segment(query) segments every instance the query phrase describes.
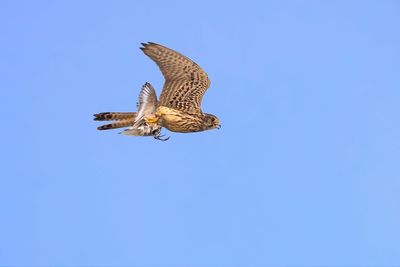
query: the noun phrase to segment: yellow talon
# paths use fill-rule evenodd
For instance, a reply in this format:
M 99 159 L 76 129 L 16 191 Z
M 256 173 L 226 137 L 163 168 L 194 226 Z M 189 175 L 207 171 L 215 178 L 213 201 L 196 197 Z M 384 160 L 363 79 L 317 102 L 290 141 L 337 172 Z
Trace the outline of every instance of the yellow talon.
M 150 116 L 148 118 L 147 116 L 144 120 L 148 123 L 151 124 L 157 123 L 158 121 L 158 117 L 154 116 Z

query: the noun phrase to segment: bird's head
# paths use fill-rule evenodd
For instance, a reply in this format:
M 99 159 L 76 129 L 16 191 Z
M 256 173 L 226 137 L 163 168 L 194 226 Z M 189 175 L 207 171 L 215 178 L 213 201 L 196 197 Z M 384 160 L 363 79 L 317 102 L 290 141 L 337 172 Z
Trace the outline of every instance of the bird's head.
M 213 129 L 215 128 L 220 129 L 221 127 L 220 123 L 217 117 L 216 116 L 211 114 L 205 113 L 204 121 L 207 127 L 207 129 Z

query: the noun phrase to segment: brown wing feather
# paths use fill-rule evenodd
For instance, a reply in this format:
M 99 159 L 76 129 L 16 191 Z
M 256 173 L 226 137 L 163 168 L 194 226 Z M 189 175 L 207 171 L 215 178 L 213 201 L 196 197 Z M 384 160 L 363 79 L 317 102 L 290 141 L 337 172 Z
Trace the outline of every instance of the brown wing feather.
M 142 43 L 141 50 L 154 61 L 159 67 L 165 79 L 164 86 L 160 97 L 159 104 L 160 105 L 180 110 L 191 113 L 197 113 L 201 112 L 201 101 L 203 96 L 210 84 L 207 74 L 193 61 L 177 52 L 161 45 L 149 42 L 148 44 Z

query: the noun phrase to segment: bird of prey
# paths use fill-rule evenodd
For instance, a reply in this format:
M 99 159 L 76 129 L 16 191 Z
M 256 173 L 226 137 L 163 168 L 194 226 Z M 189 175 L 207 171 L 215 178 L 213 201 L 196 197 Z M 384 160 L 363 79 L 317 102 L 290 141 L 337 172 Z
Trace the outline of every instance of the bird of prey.
M 164 140 L 160 134 L 161 127 L 164 127 L 173 132 L 189 133 L 203 131 L 221 127 L 218 118 L 214 115 L 202 112 L 201 107 L 202 98 L 210 84 L 207 74 L 194 62 L 188 58 L 173 50 L 158 44 L 149 42 L 150 43 L 143 43 L 140 49 L 156 63 L 164 76 L 165 82 L 158 102 L 153 87 L 147 83 L 143 87 L 139 97 L 138 112 L 105 112 L 94 115 L 96 120 L 113 120 L 116 122 L 98 127 L 99 130 L 103 130 L 131 126 L 130 128 L 121 133 L 131 135 L 148 136 L 152 136 L 157 139 Z

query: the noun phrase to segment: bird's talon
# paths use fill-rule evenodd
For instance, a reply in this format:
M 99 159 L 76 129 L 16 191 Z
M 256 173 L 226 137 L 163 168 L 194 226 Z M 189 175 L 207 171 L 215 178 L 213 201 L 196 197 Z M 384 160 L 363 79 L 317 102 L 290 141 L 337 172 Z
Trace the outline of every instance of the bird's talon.
M 170 139 L 170 136 L 166 138 L 163 137 L 166 135 L 156 135 L 155 134 L 154 139 L 162 141 L 166 141 Z

